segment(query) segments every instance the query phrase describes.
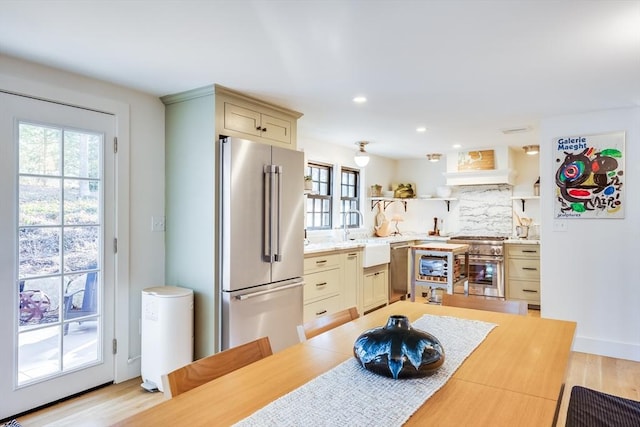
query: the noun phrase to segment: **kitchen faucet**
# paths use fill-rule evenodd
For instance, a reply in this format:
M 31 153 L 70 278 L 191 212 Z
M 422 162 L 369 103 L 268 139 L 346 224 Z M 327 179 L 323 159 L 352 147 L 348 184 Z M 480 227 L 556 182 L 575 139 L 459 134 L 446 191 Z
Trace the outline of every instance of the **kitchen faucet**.
M 350 213 L 356 213 L 359 215 L 360 221 L 361 226 L 364 226 L 364 219 L 363 215 L 359 210 L 355 209 L 349 209 L 351 210 L 344 211 L 342 212 L 343 216 L 343 240 L 345 241 L 349 240 L 349 231 L 347 225 L 347 215 Z

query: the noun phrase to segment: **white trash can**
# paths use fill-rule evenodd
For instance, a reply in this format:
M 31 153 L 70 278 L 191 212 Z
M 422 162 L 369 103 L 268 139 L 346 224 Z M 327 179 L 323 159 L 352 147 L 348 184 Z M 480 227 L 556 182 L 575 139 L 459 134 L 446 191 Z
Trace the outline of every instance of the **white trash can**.
M 158 390 L 163 391 L 161 376 L 168 373 L 193 361 L 194 334 L 193 329 L 194 306 L 193 301 L 193 290 L 186 288 L 170 286 L 145 288 L 142 293 L 141 350 L 141 365 L 142 387 L 150 391 Z

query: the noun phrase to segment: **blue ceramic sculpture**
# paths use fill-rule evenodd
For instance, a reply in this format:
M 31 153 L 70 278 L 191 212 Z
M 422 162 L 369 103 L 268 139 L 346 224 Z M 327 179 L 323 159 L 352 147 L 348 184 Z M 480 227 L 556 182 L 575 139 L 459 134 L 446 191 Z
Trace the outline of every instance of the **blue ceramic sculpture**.
M 426 332 L 411 327 L 407 316 L 394 315 L 389 317 L 386 326 L 367 330 L 356 339 L 354 346 L 354 355 L 364 368 L 378 374 L 396 379 L 422 377 L 431 374 L 443 364 L 445 359 L 444 349 L 436 337 Z

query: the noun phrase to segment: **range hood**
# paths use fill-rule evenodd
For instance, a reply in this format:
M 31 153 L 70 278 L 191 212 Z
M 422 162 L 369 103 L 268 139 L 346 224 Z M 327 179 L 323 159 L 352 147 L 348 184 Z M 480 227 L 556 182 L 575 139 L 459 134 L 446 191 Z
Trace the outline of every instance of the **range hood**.
M 443 173 L 446 179 L 446 185 L 454 186 L 467 185 L 479 185 L 504 184 L 515 185 L 516 172 L 512 167 L 512 153 L 509 147 L 490 148 L 494 153 L 495 169 L 475 170 L 468 170 L 458 171 L 458 159 L 461 152 L 451 152 L 447 154 L 447 172 Z

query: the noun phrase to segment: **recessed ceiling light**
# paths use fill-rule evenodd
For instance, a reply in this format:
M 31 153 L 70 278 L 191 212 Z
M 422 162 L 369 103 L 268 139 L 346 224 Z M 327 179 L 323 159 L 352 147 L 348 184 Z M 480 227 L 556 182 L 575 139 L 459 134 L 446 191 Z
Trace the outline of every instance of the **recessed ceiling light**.
M 422 126 L 421 127 L 417 127 L 416 130 L 418 132 L 426 132 L 427 128 Z
M 353 98 L 353 102 L 358 103 L 365 103 L 367 100 L 367 98 L 363 96 L 357 96 Z
M 461 144 L 454 144 L 452 147 L 456 149 L 461 148 Z

